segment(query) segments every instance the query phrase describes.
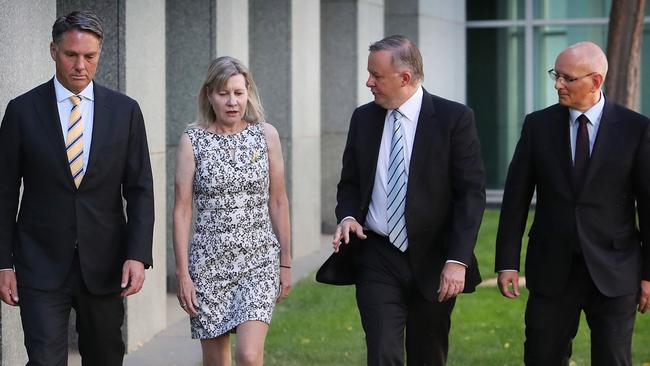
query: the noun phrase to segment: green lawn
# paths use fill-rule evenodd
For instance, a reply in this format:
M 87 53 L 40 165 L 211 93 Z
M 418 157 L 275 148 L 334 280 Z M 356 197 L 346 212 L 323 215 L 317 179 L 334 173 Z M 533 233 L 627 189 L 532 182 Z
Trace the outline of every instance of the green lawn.
M 316 283 L 311 276 L 295 286 L 290 297 L 276 308 L 266 344 L 265 365 L 300 366 L 348 366 L 365 365 L 365 346 L 358 313 L 355 302 L 353 286 L 329 286 Z M 527 292 L 523 290 L 521 298 L 513 301 L 503 298 L 495 287 L 481 287 L 473 294 L 460 296 L 453 314 L 449 359 L 448 365 L 494 365 L 503 366 L 523 364 L 523 349 L 524 331 L 523 318 Z M 483 221 L 476 252 L 484 279 L 494 277 L 494 243 L 499 211 L 488 210 Z M 634 334 L 633 357 L 635 365 L 650 366 L 650 314 L 638 315 Z M 583 318 L 578 335 L 574 342 L 573 365 L 582 366 L 590 365 L 588 328 Z

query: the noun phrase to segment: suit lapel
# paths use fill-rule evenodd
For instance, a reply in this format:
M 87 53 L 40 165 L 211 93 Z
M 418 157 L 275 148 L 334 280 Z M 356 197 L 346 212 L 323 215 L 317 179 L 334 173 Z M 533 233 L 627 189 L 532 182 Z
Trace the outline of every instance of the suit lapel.
M 94 113 L 93 120 L 92 143 L 90 147 L 89 159 L 84 179 L 81 184 L 92 175 L 93 170 L 96 166 L 98 151 L 101 151 L 101 147 L 106 144 L 110 135 L 109 111 L 107 103 L 106 89 L 94 82 Z
M 67 159 L 64 136 L 61 127 L 53 79 L 39 87 L 38 93 L 41 97 L 39 102 L 35 103 L 35 107 L 41 123 L 43 132 L 53 149 L 54 153 L 54 158 L 69 182 L 73 187 L 74 184 Z
M 412 191 L 410 187 L 417 181 L 417 177 L 422 170 L 425 163 L 429 158 L 428 151 L 434 138 L 435 126 L 436 122 L 432 96 L 427 91 L 423 89 L 423 97 L 414 140 L 409 167 L 409 174 L 407 190 L 407 202 L 408 200 L 408 193 Z
M 590 181 L 594 179 L 594 175 L 605 160 L 609 153 L 614 150 L 611 145 L 617 141 L 616 132 L 616 125 L 618 121 L 611 105 L 606 99 L 599 127 L 589 161 L 589 163 L 583 187 L 586 187 Z
M 555 115 L 550 118 L 550 123 L 552 123 L 553 139 L 556 146 L 553 150 L 557 153 L 557 160 L 566 179 L 568 185 L 571 192 L 573 192 L 573 174 L 572 176 L 573 162 L 570 135 L 570 129 L 569 118 L 570 120 L 569 110 L 565 107 L 558 105 Z
M 368 153 L 360 160 L 359 168 L 368 167 L 368 171 L 362 172 L 362 177 L 367 177 L 367 183 L 364 190 L 365 194 L 363 195 L 366 201 L 362 207 L 366 207 L 369 203 L 371 196 L 375 178 L 379 153 L 384 127 L 387 110 L 375 104 L 374 105 L 376 108 L 371 109 L 371 114 L 369 120 L 370 126 L 360 131 L 364 139 L 363 146 L 367 146 L 369 148 L 361 150 Z

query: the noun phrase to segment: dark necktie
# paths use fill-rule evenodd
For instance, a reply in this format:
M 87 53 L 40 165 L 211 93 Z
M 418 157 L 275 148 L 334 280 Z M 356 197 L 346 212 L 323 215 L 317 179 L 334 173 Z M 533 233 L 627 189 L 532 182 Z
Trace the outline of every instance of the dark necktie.
M 577 119 L 579 123 L 576 139 L 574 160 L 573 177 L 575 191 L 578 192 L 581 190 L 588 167 L 590 154 L 589 143 L 589 135 L 587 125 L 589 123 L 589 119 L 582 113 Z

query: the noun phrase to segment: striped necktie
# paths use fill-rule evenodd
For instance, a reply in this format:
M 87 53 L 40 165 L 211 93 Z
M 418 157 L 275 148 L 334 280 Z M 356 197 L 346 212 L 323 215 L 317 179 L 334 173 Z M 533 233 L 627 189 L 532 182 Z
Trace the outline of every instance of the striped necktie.
M 81 112 L 81 96 L 74 95 L 69 98 L 73 105 L 69 119 L 66 141 L 66 151 L 71 173 L 76 187 L 79 187 L 84 175 L 83 160 L 83 149 L 84 151 L 83 135 L 84 129 Z
M 393 121 L 393 133 L 391 141 L 389 160 L 387 189 L 388 193 L 387 198 L 387 210 L 389 237 L 390 242 L 403 252 L 407 249 L 408 245 L 404 212 L 405 210 L 407 183 L 406 163 L 404 157 L 404 136 L 401 121 L 403 115 L 397 108 L 391 114 Z

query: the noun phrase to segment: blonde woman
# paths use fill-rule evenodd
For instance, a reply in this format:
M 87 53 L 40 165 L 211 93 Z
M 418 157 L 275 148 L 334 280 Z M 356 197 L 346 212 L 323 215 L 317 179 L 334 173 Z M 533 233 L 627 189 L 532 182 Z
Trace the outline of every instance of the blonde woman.
M 204 366 L 231 365 L 230 333 L 237 332 L 236 365 L 262 365 L 264 343 L 274 306 L 278 300 L 287 296 L 291 286 L 290 230 L 288 200 L 285 189 L 283 161 L 278 131 L 266 122 L 255 84 L 248 69 L 239 61 L 231 57 L 220 57 L 212 62 L 198 96 L 199 120 L 187 128 L 179 142 L 175 180 L 175 203 L 173 212 L 174 248 L 176 259 L 177 293 L 179 304 L 190 316 L 192 338 L 201 339 Z M 192 218 L 192 201 L 197 211 L 194 232 L 190 242 L 190 229 Z

